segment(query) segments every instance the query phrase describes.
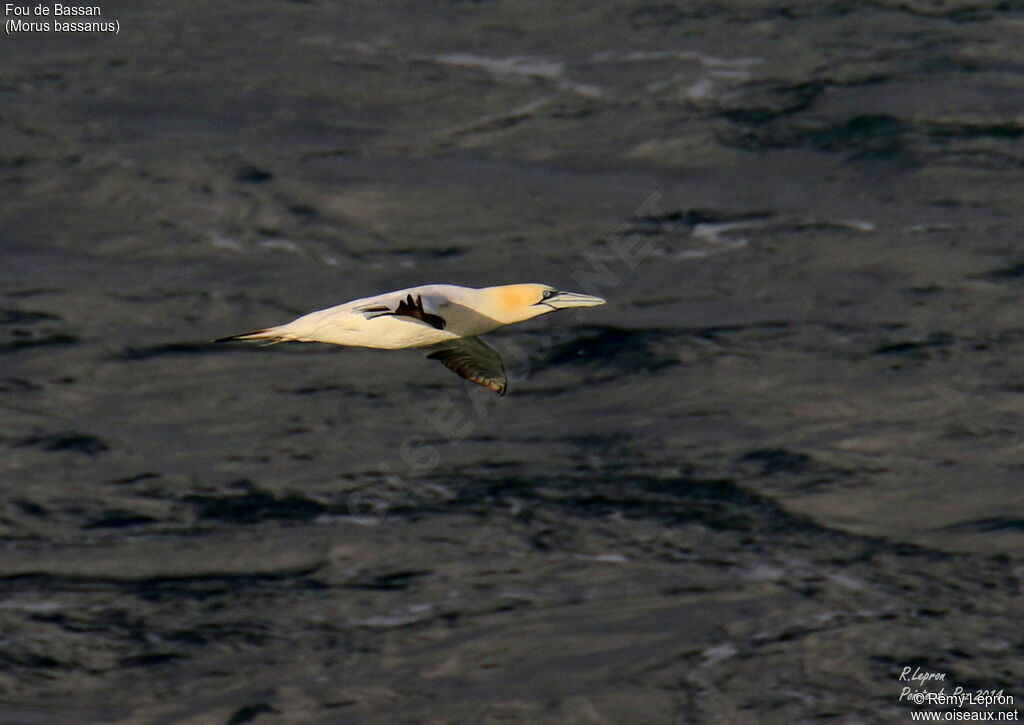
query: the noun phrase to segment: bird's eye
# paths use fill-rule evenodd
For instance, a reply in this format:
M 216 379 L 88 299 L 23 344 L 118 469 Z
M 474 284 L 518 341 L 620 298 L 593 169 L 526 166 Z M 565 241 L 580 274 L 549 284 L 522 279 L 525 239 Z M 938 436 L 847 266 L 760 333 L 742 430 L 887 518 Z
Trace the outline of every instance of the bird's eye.
M 542 294 L 542 300 L 545 300 L 557 294 L 557 290 L 552 290 L 544 290 Z

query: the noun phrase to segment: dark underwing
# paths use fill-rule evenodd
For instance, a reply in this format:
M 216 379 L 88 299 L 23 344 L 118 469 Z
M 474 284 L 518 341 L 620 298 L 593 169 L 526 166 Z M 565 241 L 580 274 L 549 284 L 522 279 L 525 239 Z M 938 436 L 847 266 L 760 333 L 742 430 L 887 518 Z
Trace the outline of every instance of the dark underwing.
M 496 351 L 479 338 L 475 337 L 461 338 L 437 345 L 426 357 L 439 361 L 455 373 L 472 382 L 487 388 L 501 395 L 505 395 L 507 388 L 507 381 L 502 360 Z

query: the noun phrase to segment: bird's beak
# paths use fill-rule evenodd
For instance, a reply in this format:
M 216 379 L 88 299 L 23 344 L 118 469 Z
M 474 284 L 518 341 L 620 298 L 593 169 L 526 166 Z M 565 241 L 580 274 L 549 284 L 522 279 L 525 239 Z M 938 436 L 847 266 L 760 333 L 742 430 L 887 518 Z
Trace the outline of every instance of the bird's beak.
M 540 304 L 545 304 L 555 309 L 562 309 L 580 307 L 591 307 L 605 304 L 607 301 L 599 297 L 572 292 L 561 291 L 545 300 Z

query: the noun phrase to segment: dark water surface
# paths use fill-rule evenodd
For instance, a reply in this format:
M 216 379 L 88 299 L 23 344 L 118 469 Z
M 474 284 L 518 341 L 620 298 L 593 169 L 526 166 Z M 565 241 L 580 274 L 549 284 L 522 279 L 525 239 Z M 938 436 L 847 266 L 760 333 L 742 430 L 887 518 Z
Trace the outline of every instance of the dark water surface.
M 1024 3 L 923 0 L 852 2 L 264 2 L 102 4 L 121 34 L 4 35 L 0 62 L 0 723 L 842 723 L 910 722 L 913 705 L 899 701 L 904 666 L 946 675 L 941 685 L 1024 696 L 1024 492 L 1024 343 L 1022 213 L 1024 182 Z M 206 341 L 375 292 L 429 282 L 483 285 L 535 280 L 608 297 L 608 306 L 547 317 L 492 336 L 513 372 L 510 394 L 501 400 L 416 355 L 317 346 L 225 347 Z

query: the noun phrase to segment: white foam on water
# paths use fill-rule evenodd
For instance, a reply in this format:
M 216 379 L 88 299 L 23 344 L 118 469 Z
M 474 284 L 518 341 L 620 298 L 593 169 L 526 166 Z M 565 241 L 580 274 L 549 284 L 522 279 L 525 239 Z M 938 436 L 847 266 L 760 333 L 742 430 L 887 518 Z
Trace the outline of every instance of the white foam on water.
M 651 82 L 646 88 L 653 92 L 663 91 L 673 87 L 687 85 L 682 94 L 691 101 L 701 101 L 734 95 L 723 85 L 737 84 L 751 78 L 751 68 L 764 61 L 760 57 L 721 58 L 707 55 L 694 51 L 634 51 L 625 53 L 604 52 L 592 55 L 589 61 L 593 63 L 630 63 L 681 62 L 700 65 L 701 70 L 694 73 L 674 73 L 669 79 Z
M 214 237 L 211 241 L 211 243 L 215 248 L 228 250 L 236 252 L 245 252 L 246 250 L 244 243 L 237 239 L 226 237 Z
M 478 56 L 470 54 L 449 54 L 437 56 L 434 60 L 443 65 L 473 68 L 479 69 L 495 75 L 504 75 L 536 77 L 557 80 L 564 76 L 565 62 L 522 56 L 517 56 L 501 58 L 491 58 Z
M 877 225 L 874 223 L 869 221 L 855 220 L 842 220 L 844 221 L 835 222 L 840 226 L 862 232 L 872 232 L 877 231 Z
M 517 78 L 540 79 L 550 82 L 560 89 L 570 91 L 589 98 L 604 97 L 603 91 L 596 86 L 575 82 L 566 77 L 566 62 L 531 56 L 515 56 L 500 58 L 478 56 L 471 54 L 443 54 L 429 59 L 442 65 L 480 70 L 497 79 L 513 79 Z
M 691 232 L 691 236 L 703 242 L 714 245 L 725 244 L 734 246 L 738 244 L 745 245 L 747 240 L 741 240 L 731 241 L 723 239 L 721 235 L 734 231 L 762 225 L 764 222 L 723 222 L 717 223 L 703 222 L 695 225 Z
M 854 591 L 862 591 L 868 589 L 868 585 L 863 581 L 854 577 L 843 574 L 833 574 L 831 573 L 826 575 L 828 580 L 846 589 Z
M 758 581 L 777 582 L 786 580 L 789 575 L 783 568 L 777 566 L 764 564 L 760 564 L 752 567 L 743 574 L 748 579 L 754 581 Z
M 258 246 L 263 249 L 275 251 L 281 251 L 300 254 L 304 252 L 302 248 L 299 244 L 288 240 L 280 239 L 271 239 L 258 242 Z
M 918 223 L 904 227 L 903 230 L 910 233 L 926 233 L 946 231 L 956 231 L 964 228 L 958 225 L 942 223 Z
M 708 68 L 731 70 L 745 69 L 764 62 L 764 58 L 756 57 L 722 58 L 706 55 L 696 51 L 633 51 L 626 53 L 602 52 L 590 56 L 590 61 L 597 63 L 620 62 L 646 62 L 667 60 L 694 61 Z
M 549 100 L 536 100 L 503 113 L 487 114 L 466 123 L 442 132 L 446 134 L 465 134 L 488 129 L 505 122 L 514 121 L 531 117 L 539 110 L 549 104 Z
M 701 100 L 716 97 L 716 86 L 713 79 L 709 78 L 701 78 L 686 90 L 687 97 L 696 100 Z
M 725 643 L 707 648 L 701 653 L 705 661 L 705 665 L 713 665 L 737 655 L 739 651 L 733 644 Z
M 518 590 L 504 590 L 496 594 L 496 597 L 500 599 L 508 599 L 518 601 L 535 602 L 540 600 L 541 596 L 538 594 L 533 592 Z
M 876 223 L 867 220 L 845 219 L 836 219 L 804 218 L 793 221 L 786 222 L 781 220 L 778 225 L 787 225 L 795 229 L 822 227 L 830 227 L 868 233 L 877 231 L 878 227 Z
M 387 628 L 405 626 L 405 625 L 417 623 L 429 618 L 421 615 L 407 614 L 402 615 L 383 615 L 373 616 L 361 619 L 350 620 L 351 625 L 376 628 Z

